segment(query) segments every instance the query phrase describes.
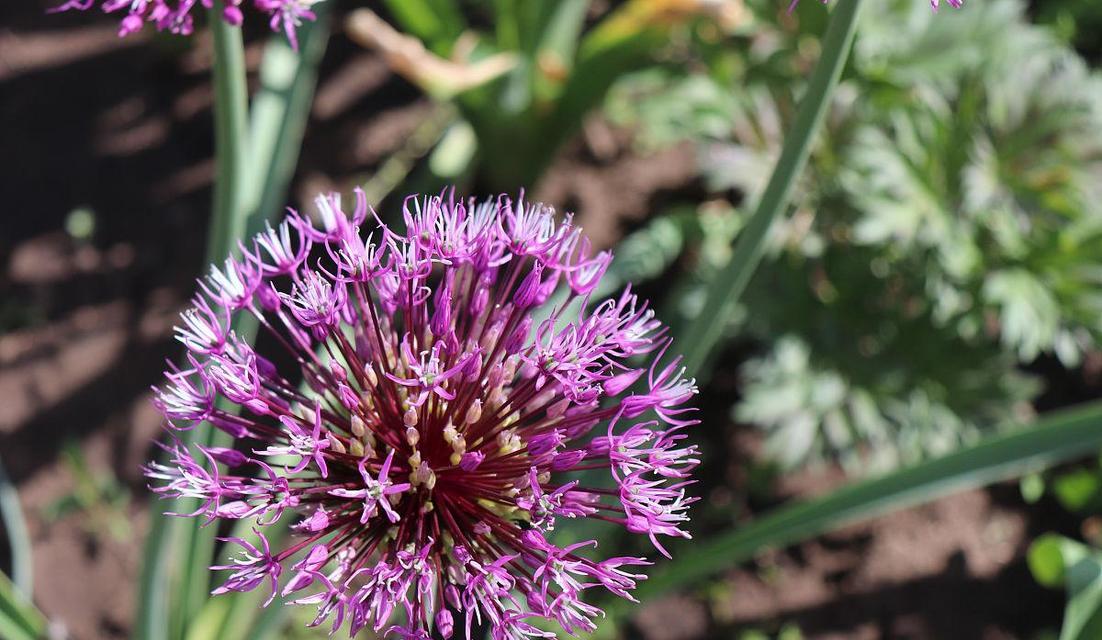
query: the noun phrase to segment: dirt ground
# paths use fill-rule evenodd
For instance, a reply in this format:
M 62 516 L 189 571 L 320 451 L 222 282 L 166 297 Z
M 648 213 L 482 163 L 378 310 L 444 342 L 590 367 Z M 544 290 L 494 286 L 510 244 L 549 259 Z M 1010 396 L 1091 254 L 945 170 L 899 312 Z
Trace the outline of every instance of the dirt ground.
M 0 170 L 3 211 L 0 250 L 0 455 L 19 489 L 29 519 L 35 554 L 35 600 L 77 639 L 128 638 L 148 502 L 138 465 L 149 457 L 159 422 L 147 391 L 177 349 L 170 336 L 174 317 L 189 296 L 200 265 L 212 174 L 210 104 L 207 76 L 209 42 L 200 37 L 193 51 L 177 40 L 144 34 L 119 41 L 114 20 L 94 13 L 45 15 L 45 2 L 0 3 Z M 807 638 L 1027 638 L 1058 623 L 1063 597 L 1034 585 L 1022 558 L 1032 535 L 1070 525 L 1049 505 L 1026 507 L 1012 485 L 964 494 L 857 526 L 790 550 L 771 553 L 701 589 L 643 605 L 625 635 L 656 640 L 726 638 L 747 627 L 775 632 L 784 623 L 796 623 Z M 309 202 L 312 192 L 365 175 L 396 150 L 431 107 L 411 87 L 390 75 L 382 62 L 336 34 L 326 56 L 301 162 L 292 190 L 292 204 Z M 614 131 L 598 149 L 583 140 L 566 151 L 536 193 L 549 202 L 575 209 L 597 242 L 611 244 L 625 226 L 670 201 L 696 193 L 692 150 L 680 147 L 646 158 L 633 154 Z M 719 508 L 746 492 L 738 466 L 745 455 L 740 428 L 727 422 L 725 406 L 710 410 L 710 447 L 734 455 L 728 467 L 712 461 L 705 468 L 705 500 Z M 70 446 L 103 483 L 103 496 L 130 496 L 113 507 L 107 497 L 75 510 L 58 508 L 80 485 Z M 809 496 L 841 481 L 836 471 L 822 470 L 782 480 L 780 497 Z M 72 224 L 92 213 L 95 231 L 74 236 Z M 255 66 L 261 39 L 250 37 L 249 59 Z M 717 397 L 732 397 L 721 381 L 712 385 Z

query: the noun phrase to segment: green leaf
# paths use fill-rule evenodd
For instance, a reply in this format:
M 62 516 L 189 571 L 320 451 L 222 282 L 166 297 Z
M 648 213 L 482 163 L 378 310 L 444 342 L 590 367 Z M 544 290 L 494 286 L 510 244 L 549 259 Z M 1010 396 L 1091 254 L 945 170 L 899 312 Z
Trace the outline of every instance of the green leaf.
M 542 31 L 536 55 L 551 54 L 559 56 L 559 61 L 567 65 L 572 62 L 571 58 L 577 46 L 580 34 L 585 24 L 585 19 L 591 0 L 557 0 L 552 6 L 552 11 L 542 26 Z
M 2 462 L 0 462 L 0 516 L 9 541 L 12 561 L 12 573 L 15 586 L 27 599 L 33 595 L 33 569 L 30 540 L 16 488 L 7 475 Z
M 385 6 L 404 31 L 411 33 L 421 39 L 432 52 L 448 57 L 452 45 L 465 28 L 465 22 L 454 0 L 385 0 Z
M 1069 511 L 1080 512 L 1097 503 L 1102 482 L 1098 470 L 1078 469 L 1061 474 L 1054 479 L 1052 483 L 1053 493 L 1062 506 Z
M 1020 358 L 1024 361 L 1032 360 L 1053 343 L 1059 327 L 1060 306 L 1046 285 L 1025 269 L 1007 269 L 991 273 L 984 282 L 982 294 L 986 302 L 999 309 L 1001 338 L 1010 347 L 1016 346 Z
M 232 605 L 231 598 L 209 598 L 202 606 L 193 620 L 188 623 L 186 640 L 224 640 L 225 636 L 221 633 Z
M 933 500 L 955 492 L 973 488 L 1047 467 L 1094 452 L 1102 445 L 1102 402 L 1094 402 L 1046 415 L 1029 428 L 987 439 L 974 446 L 877 478 L 851 484 L 824 497 L 787 506 L 727 533 L 683 547 L 678 560 L 640 585 L 635 595 L 643 599 L 680 587 L 695 584 L 702 579 L 748 560 L 765 549 L 787 546 L 855 522 Z
M 1027 556 L 1027 562 L 1034 579 L 1040 584 L 1048 588 L 1063 588 L 1065 580 L 1065 566 L 1062 547 L 1065 537 L 1049 533 L 1041 536 L 1034 541 L 1030 547 Z
M 257 161 L 249 185 L 253 196 L 248 209 L 251 221 L 247 233 L 257 232 L 262 221 L 282 214 L 290 181 L 293 175 L 313 100 L 317 79 L 317 69 L 329 41 L 331 3 L 320 3 L 314 10 L 316 19 L 298 27 L 299 51 L 292 49 L 282 34 L 271 37 L 265 46 L 259 72 L 260 84 L 250 111 L 250 126 L 251 154 Z
M 468 122 L 459 120 L 449 126 L 428 159 L 429 167 L 433 174 L 439 178 L 454 180 L 467 171 L 477 151 L 478 142 L 476 133 Z
M 1030 548 L 1028 558 L 1030 568 L 1037 581 L 1046 587 L 1055 588 L 1063 585 L 1069 593 L 1059 640 L 1093 640 L 1102 636 L 1102 552 L 1074 540 L 1054 534 L 1044 534 Z
M 47 626 L 47 622 L 44 615 L 40 612 L 25 598 L 18 592 L 13 584 L 6 575 L 0 572 L 0 638 L 7 640 L 37 640 L 44 637 Z
M 219 263 L 234 251 L 237 242 L 244 238 L 250 226 L 251 205 L 254 201 L 248 120 L 249 102 L 242 30 L 219 19 L 211 22 L 214 52 L 212 75 L 214 87 L 215 157 L 217 168 L 214 185 L 214 206 L 207 242 L 206 262 Z M 169 628 L 174 638 L 185 639 L 188 627 L 208 596 L 209 586 L 208 564 L 214 545 L 215 530 L 200 528 L 198 522 L 176 523 L 178 531 L 175 548 L 178 553 L 178 591 L 173 594 L 167 620 L 154 621 L 153 637 L 161 637 Z M 196 442 L 205 446 L 226 446 L 230 437 L 203 423 L 187 433 L 186 443 Z M 220 12 L 222 3 L 216 2 L 212 11 Z M 238 332 L 250 341 L 254 333 Z
M 1067 566 L 1067 586 L 1069 593 L 1069 601 L 1065 610 L 1065 615 L 1060 640 L 1094 640 L 1102 636 L 1102 553 L 1069 540 L 1064 545 L 1065 562 Z
M 1042 474 L 1038 473 L 1032 473 L 1022 477 L 1020 484 L 1020 490 L 1023 500 L 1028 504 L 1034 504 L 1040 500 L 1044 495 L 1046 489 L 1045 480 Z
M 797 179 L 806 165 L 810 150 L 823 121 L 831 98 L 849 54 L 856 29 L 861 0 L 843 0 L 835 4 L 828 29 L 823 38 L 822 55 L 813 73 L 793 124 L 785 139 L 781 154 L 756 210 L 738 236 L 731 259 L 710 287 L 704 307 L 679 342 L 684 353 L 684 364 L 690 373 L 700 372 L 721 338 L 731 311 L 759 264 L 764 251 L 764 239 L 774 220 L 787 208 Z

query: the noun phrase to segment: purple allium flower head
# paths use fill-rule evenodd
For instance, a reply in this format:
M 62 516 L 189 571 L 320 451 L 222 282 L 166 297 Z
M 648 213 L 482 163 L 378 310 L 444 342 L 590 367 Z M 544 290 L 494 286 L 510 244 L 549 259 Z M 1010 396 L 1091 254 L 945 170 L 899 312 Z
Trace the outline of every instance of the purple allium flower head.
M 146 467 L 158 495 L 193 499 L 191 518 L 255 519 L 259 540 L 229 539 L 241 552 L 229 563 L 213 568 L 230 572 L 215 594 L 270 586 L 272 593 L 318 610 L 310 626 L 341 627 L 346 621 L 353 635 L 365 627 L 399 638 L 470 636 L 473 624 L 488 625 L 493 639 L 551 638 L 540 620 L 555 622 L 569 634 L 592 630 L 602 611 L 585 601 L 585 592 L 596 587 L 630 600 L 645 558 L 600 556 L 592 540 L 559 547 L 550 534 L 562 519 L 597 518 L 648 538 L 663 555 L 662 537 L 685 538 L 691 474 L 700 457 L 683 432 L 696 423 L 688 402 L 697 390 L 676 359 L 664 356 L 670 342 L 652 311 L 629 290 L 601 303 L 589 299 L 612 259 L 607 252 L 595 253 L 569 217 L 560 221 L 549 207 L 499 197 L 482 203 L 445 196 L 406 199 L 403 232 L 381 224 L 358 191 L 355 210 L 348 216 L 335 195 L 319 198 L 321 229 L 296 213 L 240 247 L 243 255 L 211 270 L 176 333 L 189 352 L 187 368 L 169 368 L 154 401 L 175 431 L 206 421 L 235 438 L 235 447 L 191 449 L 177 442 L 166 447 L 171 459 Z M 278 352 L 264 356 L 229 329 L 236 314 L 252 314 Z M 295 514 L 292 538 L 282 549 L 262 531 L 285 515 Z M 609 489 L 578 474 L 603 468 Z
M 124 13 L 119 29 L 119 36 L 123 37 L 141 29 L 146 22 L 153 24 L 158 31 L 168 31 L 175 34 L 190 35 L 194 29 L 194 18 L 192 11 L 198 7 L 213 9 L 213 0 L 101 0 L 99 4 L 104 13 Z M 309 8 L 321 0 L 252 0 L 254 7 L 269 16 L 269 25 L 274 32 L 283 31 L 293 47 L 297 49 L 296 28 L 301 25 L 302 19 L 315 20 L 315 15 Z M 227 23 L 236 26 L 243 22 L 243 14 L 240 6 L 244 0 L 225 0 L 221 18 Z M 68 0 L 50 11 L 57 12 L 71 10 L 90 10 L 97 4 L 97 0 Z

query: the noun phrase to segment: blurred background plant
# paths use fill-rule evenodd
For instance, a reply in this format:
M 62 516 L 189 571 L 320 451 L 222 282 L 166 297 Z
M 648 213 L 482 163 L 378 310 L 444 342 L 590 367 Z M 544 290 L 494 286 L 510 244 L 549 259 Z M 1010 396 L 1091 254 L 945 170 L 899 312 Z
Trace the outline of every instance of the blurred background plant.
M 382 52 L 393 69 L 435 99 L 455 102 L 461 114 L 429 158 L 429 167 L 441 182 L 449 183 L 473 177 L 483 189 L 493 192 L 534 186 L 562 146 L 581 129 L 584 119 L 601 105 L 609 88 L 625 74 L 671 55 L 702 32 L 714 41 L 737 27 L 745 15 L 741 0 L 628 0 L 612 10 L 599 11 L 591 0 L 496 0 L 478 8 L 460 5 L 456 0 L 388 0 L 383 3 L 403 34 L 365 8 L 351 14 L 347 26 L 354 40 Z
M 8 544 L 7 556 L 11 558 L 10 573 L 14 579 L 8 577 L 7 573 L 0 567 L 0 637 L 12 640 L 36 640 L 47 637 L 51 640 L 61 640 L 65 634 L 63 628 L 51 629 L 44 614 L 39 611 L 32 602 L 33 582 L 31 546 L 22 509 L 17 492 L 0 461 L 0 522 Z
M 1059 24 L 1089 24 L 1088 9 L 1070 0 L 1038 11 L 1054 28 L 1036 26 L 1019 0 L 997 0 L 971 10 L 933 15 L 920 2 L 889 0 L 867 8 L 853 57 L 831 106 L 826 128 L 798 188 L 796 211 L 768 237 L 769 256 L 731 321 L 730 338 L 753 345 L 757 354 L 739 367 L 743 384 L 734 415 L 769 432 L 768 454 L 788 469 L 809 460 L 840 459 L 851 470 L 883 469 L 953 450 L 999 424 L 1028 419 L 1042 386 L 1027 368 L 1052 354 L 1067 366 L 1078 366 L 1102 328 L 1102 304 L 1093 259 L 1102 252 L 1097 186 L 1101 84 L 1066 41 L 1076 35 Z M 601 11 L 590 2 L 495 2 L 473 9 L 452 0 L 383 2 L 389 23 L 365 8 L 351 13 L 346 25 L 355 41 L 381 52 L 392 68 L 435 100 L 457 107 L 439 114 L 420 150 L 431 178 L 415 184 L 432 190 L 450 182 L 489 192 L 536 184 L 556 154 L 596 115 L 633 132 L 634 145 L 643 154 L 687 142 L 696 145 L 706 202 L 676 206 L 625 237 L 616 263 L 625 280 L 677 279 L 662 303 L 675 325 L 690 321 L 762 188 L 792 119 L 804 78 L 814 63 L 826 14 L 811 6 L 787 13 L 770 0 L 631 0 Z M 404 171 L 374 202 L 405 178 Z
M 130 502 L 130 493 L 111 472 L 92 472 L 80 448 L 73 442 L 69 442 L 63 450 L 63 465 L 72 477 L 73 492 L 48 505 L 42 511 L 42 519 L 49 524 L 71 516 L 78 517 L 87 534 L 96 538 L 110 536 L 119 541 L 127 541 L 132 533 L 127 513 Z
M 769 432 L 769 453 L 789 469 L 809 459 L 839 458 L 852 468 L 884 468 L 938 454 L 976 440 L 983 427 L 1028 419 L 1041 386 L 1029 370 L 1052 356 L 1068 368 L 1080 365 L 1102 334 L 1101 270 L 1102 226 L 1098 176 L 1102 147 L 1102 82 L 1069 46 L 1029 20 L 1021 1 L 995 0 L 962 12 L 932 15 L 916 2 L 875 2 L 866 9 L 852 60 L 797 195 L 795 212 L 769 237 L 769 257 L 755 277 L 729 332 L 740 341 L 750 341 L 758 355 L 741 365 L 742 393 L 734 415 Z M 638 143 L 648 149 L 690 139 L 698 146 L 703 180 L 712 196 L 704 205 L 682 207 L 669 217 L 680 222 L 666 234 L 679 244 L 685 271 L 668 306 L 682 321 L 693 316 L 710 279 L 727 259 L 729 242 L 759 194 L 791 117 L 801 75 L 816 52 L 802 29 L 793 31 L 793 19 L 766 3 L 749 3 L 754 17 L 741 46 L 715 48 L 700 59 L 699 71 L 687 75 L 672 68 L 653 68 L 634 74 L 612 88 L 605 107 L 612 121 L 638 129 Z
M 1031 502 L 1037 502 L 1048 492 L 1057 503 L 1080 522 L 1079 535 L 1074 537 L 1049 531 L 1039 536 L 1030 547 L 1028 557 L 1029 567 L 1037 582 L 1051 589 L 1065 590 L 1067 597 L 1064 619 L 1058 635 L 1060 640 L 1083 640 L 1096 637 L 1102 632 L 1102 469 L 1096 461 L 1053 472 L 1032 474 L 1021 480 L 1022 497 Z

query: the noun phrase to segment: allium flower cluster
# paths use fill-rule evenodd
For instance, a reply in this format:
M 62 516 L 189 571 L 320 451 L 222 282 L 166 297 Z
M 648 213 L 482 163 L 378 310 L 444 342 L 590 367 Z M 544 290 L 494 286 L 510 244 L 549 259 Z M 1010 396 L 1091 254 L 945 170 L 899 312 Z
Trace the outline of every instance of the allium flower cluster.
M 594 539 L 559 547 L 550 535 L 562 519 L 595 518 L 647 537 L 663 555 L 663 537 L 686 537 L 689 473 L 698 464 L 697 449 L 685 442 L 695 387 L 674 359 L 663 357 L 670 342 L 651 310 L 628 289 L 601 303 L 591 300 L 612 258 L 608 252 L 593 253 L 580 229 L 545 206 L 502 197 L 482 202 L 444 197 L 408 197 L 403 208 L 405 229 L 401 234 L 378 221 L 359 192 L 354 213 L 343 213 L 338 196 L 319 197 L 321 228 L 293 212 L 277 229 L 269 228 L 208 276 L 176 332 L 190 354 L 187 368 L 169 370 L 155 401 L 173 429 L 187 429 L 205 420 L 236 439 L 233 448 L 168 446 L 171 460 L 146 467 L 159 495 L 199 501 L 188 515 L 212 521 L 255 517 L 257 539 L 228 539 L 241 553 L 229 564 L 213 568 L 230 572 L 215 594 L 264 586 L 297 604 L 317 607 L 312 624 L 336 630 L 347 621 L 351 635 L 367 627 L 395 637 L 427 639 L 488 626 L 494 639 L 552 638 L 549 621 L 571 634 L 593 630 L 601 611 L 583 598 L 594 587 L 630 600 L 645 558 L 598 556 Z M 254 315 L 279 354 L 263 357 L 229 328 L 240 313 Z M 288 517 L 296 534 L 284 549 L 271 547 L 263 528 Z M 582 482 L 581 471 L 608 471 L 609 482 Z
M 105 13 L 125 13 L 119 28 L 119 37 L 128 35 L 141 29 L 145 23 L 152 23 L 158 31 L 167 31 L 175 34 L 190 35 L 194 29 L 194 18 L 192 11 L 198 7 L 213 9 L 213 0 L 104 0 L 98 4 Z M 315 20 L 315 15 L 310 8 L 320 0 L 252 0 L 253 7 L 268 15 L 270 28 L 274 31 L 283 31 L 293 47 L 297 48 L 296 29 L 303 20 Z M 225 0 L 220 18 L 235 27 L 243 22 L 242 0 Z M 69 0 L 52 11 L 89 10 L 97 4 L 97 0 Z

